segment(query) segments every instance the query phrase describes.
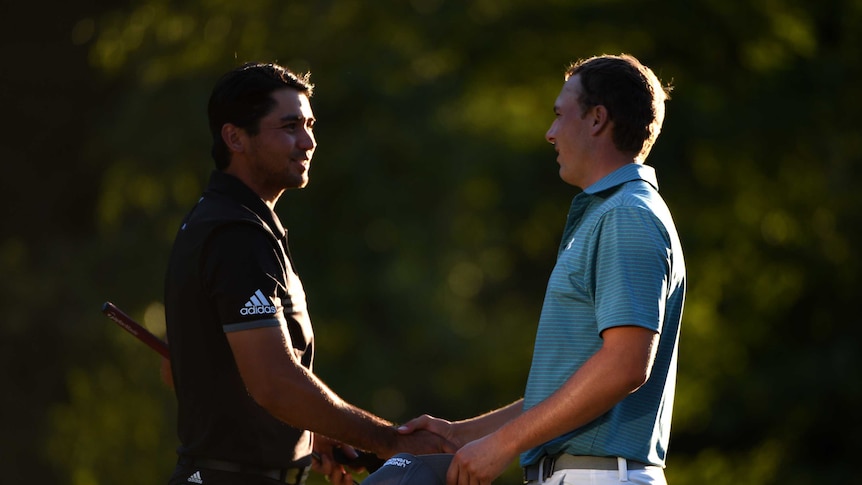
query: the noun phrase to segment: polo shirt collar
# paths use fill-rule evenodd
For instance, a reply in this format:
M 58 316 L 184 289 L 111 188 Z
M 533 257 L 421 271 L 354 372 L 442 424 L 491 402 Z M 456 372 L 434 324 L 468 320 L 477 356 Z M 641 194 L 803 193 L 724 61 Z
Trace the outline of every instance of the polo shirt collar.
M 642 180 L 648 183 L 658 190 L 658 184 L 654 167 L 636 163 L 629 163 L 617 169 L 588 187 L 583 192 L 592 195 L 604 191 L 634 180 Z
M 276 236 L 283 238 L 286 233 L 276 213 L 270 209 L 268 205 L 252 190 L 236 177 L 225 173 L 219 170 L 213 170 L 210 177 L 209 190 L 228 196 L 253 212 L 267 224 Z

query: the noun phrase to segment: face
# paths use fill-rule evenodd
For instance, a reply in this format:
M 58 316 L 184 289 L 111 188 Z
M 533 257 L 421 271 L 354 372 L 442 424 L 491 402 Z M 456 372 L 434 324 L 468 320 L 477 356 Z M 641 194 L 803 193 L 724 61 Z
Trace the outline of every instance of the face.
M 308 97 L 297 90 L 287 88 L 273 92 L 272 96 L 276 103 L 272 111 L 260 120 L 258 134 L 249 137 L 246 155 L 249 162 L 249 169 L 255 184 L 265 192 L 272 193 L 281 193 L 284 189 L 305 187 L 309 180 L 310 162 L 316 146 L 313 130 L 315 120 Z
M 583 184 L 586 179 L 590 137 L 589 132 L 590 123 L 585 113 L 578 102 L 581 90 L 580 76 L 576 75 L 569 78 L 565 83 L 554 104 L 555 119 L 546 134 L 546 139 L 553 144 L 558 155 L 557 161 L 560 166 L 559 176 L 569 184 L 583 188 Z

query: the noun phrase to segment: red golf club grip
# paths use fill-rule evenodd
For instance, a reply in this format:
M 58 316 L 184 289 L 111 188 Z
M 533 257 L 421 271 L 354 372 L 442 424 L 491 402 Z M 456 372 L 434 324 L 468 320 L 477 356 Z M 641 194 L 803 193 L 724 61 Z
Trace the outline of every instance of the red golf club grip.
M 102 311 L 105 315 L 134 336 L 164 357 L 169 359 L 170 357 L 168 346 L 165 342 L 154 335 L 110 302 L 105 302 L 102 307 Z

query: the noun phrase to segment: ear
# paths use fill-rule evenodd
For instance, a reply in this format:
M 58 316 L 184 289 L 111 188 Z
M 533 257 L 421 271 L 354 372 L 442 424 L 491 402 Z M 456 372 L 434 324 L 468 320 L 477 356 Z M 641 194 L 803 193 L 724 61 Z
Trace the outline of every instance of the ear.
M 244 152 L 245 144 L 245 139 L 246 139 L 244 130 L 230 123 L 225 123 L 222 127 L 221 132 L 221 136 L 229 151 L 240 153 Z
M 597 105 L 592 107 L 588 115 L 591 122 L 590 133 L 593 135 L 598 135 L 611 126 L 611 123 L 608 111 L 603 105 Z

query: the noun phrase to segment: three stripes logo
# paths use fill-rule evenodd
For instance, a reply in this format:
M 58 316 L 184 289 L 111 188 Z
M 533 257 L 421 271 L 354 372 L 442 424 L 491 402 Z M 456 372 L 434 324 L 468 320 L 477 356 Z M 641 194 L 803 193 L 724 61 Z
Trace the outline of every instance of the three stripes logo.
M 275 314 L 276 310 L 275 306 L 258 288 L 255 292 L 240 310 L 240 314 L 244 316 L 262 314 Z
M 200 471 L 197 471 L 188 477 L 187 482 L 199 484 L 203 484 L 203 481 L 201 476 Z

